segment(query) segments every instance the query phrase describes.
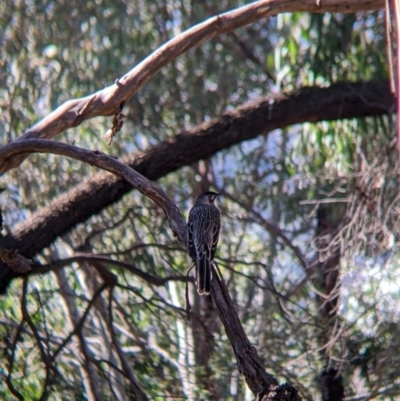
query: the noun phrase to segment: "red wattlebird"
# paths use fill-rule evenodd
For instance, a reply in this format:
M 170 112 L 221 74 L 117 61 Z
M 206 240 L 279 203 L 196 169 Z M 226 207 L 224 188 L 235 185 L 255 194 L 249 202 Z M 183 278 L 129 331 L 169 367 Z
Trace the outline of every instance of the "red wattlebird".
M 188 226 L 188 242 L 189 254 L 196 267 L 196 282 L 197 292 L 201 295 L 206 295 L 210 294 L 212 274 L 212 265 L 219 238 L 220 226 L 220 213 L 214 202 L 216 198 L 220 194 L 213 192 L 205 192 L 200 194 L 195 204 L 189 213 Z

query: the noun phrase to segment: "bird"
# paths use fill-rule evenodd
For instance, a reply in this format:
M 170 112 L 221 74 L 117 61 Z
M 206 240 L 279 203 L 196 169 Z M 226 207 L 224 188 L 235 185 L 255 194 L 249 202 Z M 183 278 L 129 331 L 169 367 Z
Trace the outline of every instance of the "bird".
M 220 213 L 214 202 L 216 198 L 221 194 L 210 191 L 200 193 L 193 207 L 189 212 L 187 233 L 188 239 L 188 245 L 189 255 L 196 267 L 196 287 L 199 295 L 208 295 L 211 289 L 212 271 L 212 267 L 214 256 L 216 251 L 219 238 L 220 228 Z

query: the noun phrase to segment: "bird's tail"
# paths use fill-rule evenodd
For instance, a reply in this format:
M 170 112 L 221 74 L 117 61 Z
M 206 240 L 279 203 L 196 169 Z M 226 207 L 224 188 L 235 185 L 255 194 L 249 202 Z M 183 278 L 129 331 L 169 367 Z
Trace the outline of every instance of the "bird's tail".
M 210 259 L 206 253 L 201 256 L 201 257 L 197 259 L 196 268 L 196 280 L 197 292 L 201 295 L 208 295 L 211 290 L 212 268 L 212 263 Z

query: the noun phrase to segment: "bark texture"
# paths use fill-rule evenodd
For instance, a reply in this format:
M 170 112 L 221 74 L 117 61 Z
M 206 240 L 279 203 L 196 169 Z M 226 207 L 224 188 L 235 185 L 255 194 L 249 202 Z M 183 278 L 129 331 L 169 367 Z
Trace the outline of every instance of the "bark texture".
M 374 10 L 384 7 L 384 0 L 304 0 L 300 1 L 288 0 L 261 0 L 213 17 L 183 32 L 160 47 L 139 64 L 122 77 L 115 80 L 115 84 L 86 97 L 67 101 L 34 126 L 25 132 L 17 141 L 35 138 L 52 138 L 71 127 L 79 126 L 83 121 L 98 116 L 118 116 L 126 102 L 144 85 L 165 66 L 182 54 L 221 34 L 228 33 L 240 27 L 248 25 L 264 18 L 287 12 L 304 12 L 319 13 L 330 12 L 351 13 L 368 10 Z M 26 157 L 23 153 L 0 161 L 0 174 L 19 166 Z
M 233 111 L 227 112 L 221 116 L 191 129 L 146 150 L 129 155 L 121 160 L 149 180 L 156 180 L 180 168 L 202 159 L 207 159 L 222 150 L 260 135 L 267 135 L 270 131 L 299 123 L 383 115 L 390 113 L 393 107 L 393 98 L 386 80 L 366 83 L 339 83 L 326 88 L 304 88 L 285 94 L 271 95 L 249 103 Z M 124 179 L 108 173 L 101 172 L 85 180 L 70 191 L 51 201 L 48 206 L 39 210 L 28 219 L 18 225 L 5 237 L 0 239 L 0 249 L 15 249 L 23 256 L 30 259 L 60 236 L 75 226 L 122 198 L 133 187 Z M 0 292 L 4 292 L 12 278 L 18 276 L 16 272 L 3 265 L 0 271 Z

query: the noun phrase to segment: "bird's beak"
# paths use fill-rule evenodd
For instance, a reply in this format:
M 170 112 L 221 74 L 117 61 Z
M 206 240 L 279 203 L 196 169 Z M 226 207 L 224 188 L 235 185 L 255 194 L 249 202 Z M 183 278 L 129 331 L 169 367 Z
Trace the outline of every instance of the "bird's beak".
M 220 193 L 216 193 L 214 197 L 214 200 L 217 200 L 215 199 L 221 195 L 223 194 Z

